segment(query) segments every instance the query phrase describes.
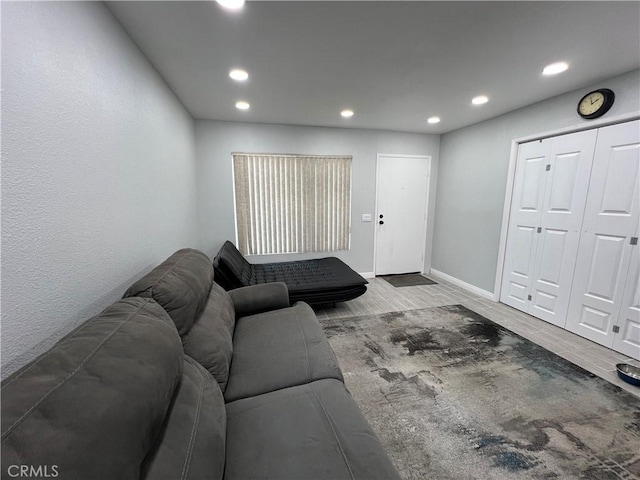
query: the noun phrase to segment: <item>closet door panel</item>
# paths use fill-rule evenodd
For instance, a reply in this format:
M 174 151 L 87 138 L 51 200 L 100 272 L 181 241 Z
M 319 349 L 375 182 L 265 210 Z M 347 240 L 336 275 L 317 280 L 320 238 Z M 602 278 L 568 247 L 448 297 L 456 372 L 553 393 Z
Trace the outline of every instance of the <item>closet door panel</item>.
M 529 303 L 528 298 L 530 290 L 537 244 L 537 229 L 540 220 L 546 179 L 545 170 L 549 155 L 551 142 L 547 140 L 542 142 L 537 141 L 520 145 L 518 155 L 509 224 L 501 293 L 501 302 L 527 312 Z
M 558 298 L 561 284 L 562 268 L 565 262 L 567 246 L 567 231 L 543 228 L 540 238 L 539 254 L 538 258 L 540 263 L 536 267 L 535 280 L 530 313 L 540 318 L 556 323 L 555 318 L 558 307 Z
M 578 262 L 585 262 L 577 267 L 575 285 L 579 289 L 582 301 L 578 308 L 574 305 L 568 321 L 568 329 L 597 342 L 611 347 L 611 334 L 616 311 L 616 303 L 620 301 L 619 295 L 626 275 L 629 250 L 625 244 L 626 237 L 600 234 L 596 234 L 584 239 L 581 248 L 583 254 L 579 257 Z M 589 257 L 583 252 L 590 252 Z
M 631 261 L 624 291 L 620 313 L 617 323 L 619 330 L 614 337 L 613 348 L 618 351 L 640 361 L 640 251 L 637 246 L 633 250 Z M 640 236 L 637 231 L 635 237 Z
M 532 298 L 529 313 L 549 322 L 561 327 L 565 325 L 585 205 L 597 134 L 596 130 L 592 130 L 553 138 L 549 161 L 546 173 L 547 177 L 540 222 L 541 226 L 532 281 Z
M 566 327 L 576 333 L 606 346 L 612 347 L 614 339 L 614 328 L 619 316 L 632 253 L 634 248 L 630 241 L 637 229 L 640 210 L 639 180 L 640 162 L 640 121 L 602 128 L 599 130 L 584 219 Z

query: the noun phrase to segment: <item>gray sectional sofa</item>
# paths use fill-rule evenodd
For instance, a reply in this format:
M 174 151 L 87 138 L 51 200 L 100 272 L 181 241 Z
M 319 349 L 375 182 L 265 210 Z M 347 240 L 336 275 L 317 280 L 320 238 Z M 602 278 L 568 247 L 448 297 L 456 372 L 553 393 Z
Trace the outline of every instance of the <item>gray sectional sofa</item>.
M 302 302 L 289 307 L 287 285 L 276 283 L 247 287 L 227 292 L 213 282 L 214 272 L 210 258 L 196 250 L 183 248 L 129 288 L 122 299 L 76 329 L 46 353 L 2 382 L 2 479 L 16 478 L 16 473 L 40 473 L 30 478 L 50 477 L 85 480 L 142 479 L 213 479 L 296 479 L 399 479 L 399 475 L 344 385 L 337 360 L 312 309 Z

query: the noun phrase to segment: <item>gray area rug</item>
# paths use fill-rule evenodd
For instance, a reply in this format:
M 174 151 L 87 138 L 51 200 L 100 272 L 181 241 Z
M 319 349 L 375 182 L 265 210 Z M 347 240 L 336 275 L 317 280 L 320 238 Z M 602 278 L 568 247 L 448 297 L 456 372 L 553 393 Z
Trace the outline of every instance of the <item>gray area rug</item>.
M 347 386 L 380 438 L 404 479 L 623 479 L 640 478 L 640 399 L 462 306 L 452 306 L 321 321 L 343 369 Z
M 433 285 L 438 283 L 419 274 L 399 274 L 397 275 L 385 275 L 380 277 L 395 287 L 402 287 L 424 285 Z

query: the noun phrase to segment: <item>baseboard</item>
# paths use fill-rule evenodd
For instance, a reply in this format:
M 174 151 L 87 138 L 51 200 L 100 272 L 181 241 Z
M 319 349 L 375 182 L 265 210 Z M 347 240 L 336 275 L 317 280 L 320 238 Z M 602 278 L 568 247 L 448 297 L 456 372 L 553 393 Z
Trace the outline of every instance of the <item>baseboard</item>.
M 432 268 L 430 270 L 430 275 L 436 278 L 439 278 L 450 283 L 481 297 L 494 301 L 498 301 L 493 292 L 488 291 L 463 281 L 457 278 Z
M 359 275 L 366 279 L 370 279 L 375 278 L 375 273 L 373 272 L 366 272 L 362 273 L 359 273 Z

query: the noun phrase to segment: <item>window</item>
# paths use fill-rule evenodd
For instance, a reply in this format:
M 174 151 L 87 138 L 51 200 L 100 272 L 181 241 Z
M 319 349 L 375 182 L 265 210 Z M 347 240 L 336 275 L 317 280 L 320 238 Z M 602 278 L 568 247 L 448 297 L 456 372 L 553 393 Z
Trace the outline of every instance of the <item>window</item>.
M 349 248 L 351 166 L 352 156 L 327 156 L 233 153 L 238 247 L 243 254 L 261 254 L 315 252 L 345 250 Z

